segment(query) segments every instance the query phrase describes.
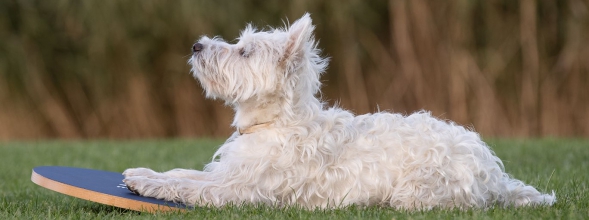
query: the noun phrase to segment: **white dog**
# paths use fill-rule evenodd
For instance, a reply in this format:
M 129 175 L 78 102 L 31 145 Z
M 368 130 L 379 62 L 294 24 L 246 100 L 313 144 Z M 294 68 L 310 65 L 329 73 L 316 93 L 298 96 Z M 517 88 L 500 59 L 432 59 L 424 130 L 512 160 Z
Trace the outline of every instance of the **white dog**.
M 127 169 L 124 181 L 130 190 L 143 196 L 184 203 L 192 206 L 208 204 L 220 206 L 230 203 L 263 203 L 280 206 L 296 204 L 309 208 L 334 208 L 352 204 L 389 206 L 403 209 L 460 208 L 502 206 L 551 205 L 556 201 L 555 194 L 544 194 L 505 173 L 502 163 L 476 133 L 456 124 L 434 118 L 427 112 L 419 112 L 406 116 L 384 112 L 356 116 L 351 112 L 335 107 L 328 108 L 316 96 L 320 87 L 319 79 L 329 61 L 322 57 L 313 36 L 313 27 L 310 15 L 306 14 L 289 27 L 259 32 L 248 24 L 236 44 L 229 44 L 218 38 L 202 37 L 193 47 L 193 55 L 189 61 L 194 75 L 201 83 L 208 97 L 223 100 L 236 111 L 233 125 L 238 130 L 214 153 L 214 160 L 205 167 L 204 171 L 177 169 L 161 173 L 145 168 Z

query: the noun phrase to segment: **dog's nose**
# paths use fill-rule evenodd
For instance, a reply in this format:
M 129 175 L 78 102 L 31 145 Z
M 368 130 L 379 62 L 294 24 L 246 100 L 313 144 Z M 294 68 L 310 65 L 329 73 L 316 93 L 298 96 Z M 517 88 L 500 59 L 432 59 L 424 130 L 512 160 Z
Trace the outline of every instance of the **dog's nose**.
M 203 44 L 199 43 L 195 43 L 192 47 L 192 51 L 194 52 L 198 52 L 202 50 L 203 50 L 204 46 Z

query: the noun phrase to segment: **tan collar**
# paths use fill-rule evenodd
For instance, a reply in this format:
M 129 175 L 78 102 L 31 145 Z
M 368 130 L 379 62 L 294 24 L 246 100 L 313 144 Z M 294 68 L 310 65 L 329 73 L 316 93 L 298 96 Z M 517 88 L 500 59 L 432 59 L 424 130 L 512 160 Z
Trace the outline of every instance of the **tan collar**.
M 265 122 L 267 123 L 256 124 L 249 127 L 243 129 L 237 128 L 237 131 L 239 134 L 240 135 L 253 133 L 261 129 L 266 128 L 272 125 L 272 123 L 270 122 Z

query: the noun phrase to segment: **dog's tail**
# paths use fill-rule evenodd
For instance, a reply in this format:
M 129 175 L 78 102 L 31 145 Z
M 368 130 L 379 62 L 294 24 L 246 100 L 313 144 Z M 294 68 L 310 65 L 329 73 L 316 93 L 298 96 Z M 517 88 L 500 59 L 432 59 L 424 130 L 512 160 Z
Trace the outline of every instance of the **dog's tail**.
M 549 206 L 553 205 L 556 201 L 556 196 L 554 191 L 550 194 L 545 194 L 540 192 L 535 188 L 529 185 L 524 184 L 522 181 L 514 179 L 509 179 L 506 183 L 507 195 L 508 195 L 504 202 L 504 206 L 516 206 L 545 205 Z

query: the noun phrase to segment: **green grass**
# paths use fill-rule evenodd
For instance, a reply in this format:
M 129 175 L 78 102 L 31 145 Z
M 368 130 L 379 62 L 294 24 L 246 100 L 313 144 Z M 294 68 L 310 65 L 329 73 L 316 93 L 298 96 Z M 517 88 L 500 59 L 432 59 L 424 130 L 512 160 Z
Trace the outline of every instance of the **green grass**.
M 222 208 L 198 207 L 194 211 L 183 213 L 168 213 L 148 214 L 111 207 L 71 197 L 48 190 L 36 185 L 30 181 L 31 169 L 36 166 L 49 165 L 72 166 L 115 171 L 120 172 L 129 167 L 145 166 L 162 171 L 177 167 L 192 168 L 201 168 L 210 158 L 216 147 L 223 141 L 205 140 L 162 140 L 140 141 L 65 141 L 19 142 L 0 143 L 0 219 L 85 219 L 124 218 L 215 219 L 240 219 L 244 218 L 259 219 L 395 219 L 584 219 L 589 217 L 589 141 L 578 139 L 543 139 L 539 140 L 493 140 L 489 142 L 493 149 L 504 161 L 507 171 L 517 178 L 536 186 L 543 191 L 556 190 L 558 201 L 553 207 L 535 207 L 481 210 L 475 209 L 463 211 L 455 210 L 438 210 L 409 212 L 380 207 L 363 208 L 354 206 L 335 210 L 305 210 L 291 207 L 277 208 L 259 205 L 235 205 Z

